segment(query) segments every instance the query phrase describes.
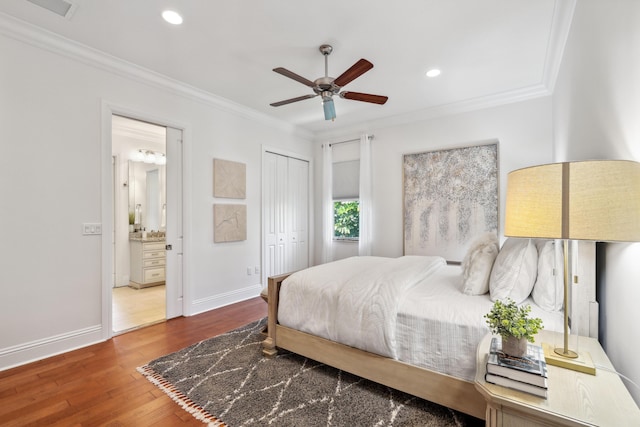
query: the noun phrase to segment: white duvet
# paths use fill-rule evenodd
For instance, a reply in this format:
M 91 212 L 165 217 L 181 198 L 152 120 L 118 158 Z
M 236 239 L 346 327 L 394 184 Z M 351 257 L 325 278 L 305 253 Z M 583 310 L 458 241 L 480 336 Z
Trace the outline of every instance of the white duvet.
M 462 292 L 461 270 L 459 266 L 445 265 L 443 258 L 406 256 L 401 258 L 363 257 L 350 258 L 310 268 L 291 275 L 283 284 L 280 293 L 278 319 L 282 325 L 418 366 L 470 381 L 474 379 L 476 367 L 476 349 L 480 341 L 489 331 L 483 316 L 493 306 L 489 294 L 470 296 Z M 532 316 L 542 318 L 546 330 L 562 331 L 563 315 L 561 311 L 545 312 L 529 297 L 524 303 L 532 306 Z
M 407 291 L 446 264 L 442 257 L 405 256 L 398 258 L 370 257 L 354 257 L 313 267 L 293 274 L 284 281 L 280 292 L 278 316 L 279 323 L 285 326 L 388 357 L 397 359 L 396 330 L 396 321 L 401 298 Z

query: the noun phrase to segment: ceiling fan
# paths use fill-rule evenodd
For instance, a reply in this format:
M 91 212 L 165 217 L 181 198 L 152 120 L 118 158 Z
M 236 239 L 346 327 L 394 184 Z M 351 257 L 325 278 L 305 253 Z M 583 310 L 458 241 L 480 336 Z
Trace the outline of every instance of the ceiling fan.
M 311 88 L 315 94 L 310 94 L 277 102 L 271 103 L 271 106 L 276 107 L 320 96 L 322 97 L 325 120 L 334 120 L 336 116 L 335 108 L 332 97 L 336 94 L 345 99 L 367 102 L 381 105 L 386 103 L 389 97 L 356 92 L 340 91 L 343 87 L 363 74 L 373 68 L 373 64 L 365 59 L 361 59 L 338 77 L 334 78 L 328 76 L 328 57 L 331 53 L 333 49 L 331 45 L 324 44 L 319 47 L 320 52 L 325 56 L 325 76 L 312 81 L 305 78 L 282 67 L 275 68 L 273 71 L 297 81 Z

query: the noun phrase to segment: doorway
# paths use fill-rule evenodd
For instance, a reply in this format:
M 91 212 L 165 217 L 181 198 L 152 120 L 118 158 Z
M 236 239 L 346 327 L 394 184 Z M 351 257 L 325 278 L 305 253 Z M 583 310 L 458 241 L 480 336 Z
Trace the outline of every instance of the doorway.
M 113 337 L 113 310 L 112 306 L 115 270 L 114 266 L 123 262 L 121 257 L 118 262 L 114 248 L 116 236 L 116 222 L 119 227 L 125 227 L 128 239 L 129 217 L 132 216 L 134 225 L 141 220 L 135 215 L 142 215 L 142 206 L 133 205 L 133 212 L 129 212 L 128 189 L 119 202 L 122 206 L 126 206 L 126 217 L 115 217 L 116 203 L 114 195 L 119 188 L 121 191 L 128 179 L 128 160 L 124 154 L 112 168 L 114 138 L 113 137 L 113 122 L 124 117 L 138 122 L 156 125 L 165 129 L 166 165 L 166 200 L 161 205 L 160 221 L 165 225 L 165 246 L 156 241 L 157 248 L 149 248 L 155 250 L 160 249 L 165 251 L 165 320 L 183 315 L 185 301 L 183 284 L 185 271 L 183 265 L 186 261 L 183 243 L 186 217 L 183 213 L 184 206 L 183 197 L 183 180 L 185 179 L 183 134 L 188 132 L 187 127 L 166 119 L 153 118 L 147 114 L 103 102 L 102 119 L 103 126 L 102 139 L 102 261 L 102 336 L 105 340 Z M 158 270 L 147 272 L 151 277 L 157 280 Z
M 112 333 L 117 334 L 166 320 L 166 208 L 167 204 L 166 161 L 167 127 L 112 114 L 112 154 L 114 159 L 113 206 L 113 246 L 112 321 Z

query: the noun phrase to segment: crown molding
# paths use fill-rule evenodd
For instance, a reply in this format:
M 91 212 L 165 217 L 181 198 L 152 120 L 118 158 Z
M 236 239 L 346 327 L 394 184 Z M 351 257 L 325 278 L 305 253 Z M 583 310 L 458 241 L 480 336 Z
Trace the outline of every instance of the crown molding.
M 187 98 L 260 123 L 309 140 L 313 137 L 312 133 L 285 121 L 279 120 L 224 98 L 185 83 L 79 43 L 6 14 L 0 11 L 0 33 L 8 37 L 31 45 L 53 53 L 61 55 L 93 67 Z
M 552 20 L 542 76 L 539 84 L 500 93 L 433 107 L 380 119 L 362 122 L 352 126 L 328 131 L 314 132 L 264 114 L 237 103 L 203 90 L 81 44 L 0 12 L 0 34 L 73 59 L 83 63 L 175 94 L 243 117 L 297 136 L 309 140 L 315 141 L 368 129 L 380 128 L 429 120 L 440 117 L 474 111 L 551 95 L 559 72 L 575 9 L 577 0 L 556 0 Z
M 345 134 L 362 133 L 363 129 L 369 131 L 396 126 L 422 122 L 438 118 L 496 107 L 551 95 L 550 91 L 541 83 L 523 88 L 448 104 L 440 105 L 425 109 L 361 123 L 347 128 L 341 128 L 337 130 L 318 133 L 314 134 L 314 142 L 322 141 Z

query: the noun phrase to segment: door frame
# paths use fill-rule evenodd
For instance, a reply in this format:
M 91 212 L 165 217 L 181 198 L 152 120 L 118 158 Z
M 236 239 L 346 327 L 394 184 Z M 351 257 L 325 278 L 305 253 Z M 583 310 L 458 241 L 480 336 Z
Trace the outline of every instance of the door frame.
M 191 298 L 189 285 L 189 252 L 190 233 L 191 177 L 190 168 L 185 167 L 186 159 L 190 158 L 190 140 L 191 134 L 189 126 L 161 116 L 137 110 L 102 99 L 101 118 L 102 129 L 101 154 L 101 220 L 102 224 L 101 247 L 102 254 L 101 261 L 102 311 L 102 337 L 105 341 L 113 336 L 112 323 L 112 289 L 113 249 L 112 245 L 113 221 L 113 184 L 111 160 L 112 156 L 112 115 L 119 115 L 131 118 L 181 130 L 182 134 L 182 200 L 183 222 L 183 247 L 182 268 L 183 294 L 182 311 L 183 315 L 188 315 Z

